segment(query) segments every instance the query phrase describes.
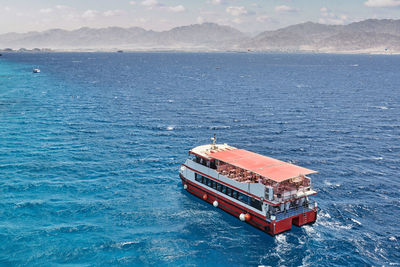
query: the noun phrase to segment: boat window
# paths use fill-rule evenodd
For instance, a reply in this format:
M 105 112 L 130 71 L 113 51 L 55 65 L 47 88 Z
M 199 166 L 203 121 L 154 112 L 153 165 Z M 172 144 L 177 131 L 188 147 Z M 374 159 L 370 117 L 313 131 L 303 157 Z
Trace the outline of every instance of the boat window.
M 215 182 L 214 183 L 212 187 L 215 189 L 217 189 L 217 184 L 219 183 Z
M 239 194 L 238 200 L 246 204 L 249 204 L 249 197 L 247 195 L 240 193 Z
M 217 184 L 217 190 L 221 192 L 222 190 L 222 185 L 218 183 Z
M 232 192 L 232 189 L 228 187 L 227 186 L 226 193 L 227 195 L 231 196 Z
M 202 182 L 202 179 L 203 177 L 197 173 L 195 173 L 195 180 L 199 182 Z
M 262 202 L 251 197 L 250 200 L 250 205 L 255 208 L 259 210 L 262 210 Z
M 201 158 L 201 164 L 205 166 L 207 166 L 209 163 L 210 162 L 205 159 Z
M 216 165 L 215 161 L 211 161 L 210 164 L 210 168 L 214 169 L 218 169 L 216 167 Z
M 221 192 L 225 194 L 226 194 L 226 191 L 227 187 L 223 185 L 221 185 L 222 189 L 221 187 Z
M 259 210 L 262 210 L 262 202 L 245 194 L 239 192 L 219 183 L 214 181 L 213 180 L 200 175 L 196 173 L 195 172 L 195 177 L 196 181 L 202 182 L 204 184 L 221 192 L 238 200 Z
M 238 199 L 238 192 L 234 190 L 232 190 L 232 197 L 236 199 Z
M 210 184 L 208 186 L 213 188 L 215 183 L 213 180 L 210 180 Z

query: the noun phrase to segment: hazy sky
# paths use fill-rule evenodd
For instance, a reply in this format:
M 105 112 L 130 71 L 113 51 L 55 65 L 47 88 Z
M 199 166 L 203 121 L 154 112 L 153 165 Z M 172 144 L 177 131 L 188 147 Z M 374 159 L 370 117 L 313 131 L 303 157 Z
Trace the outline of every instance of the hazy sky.
M 400 0 L 256 0 L 252 1 L 244 0 L 168 0 L 164 1 L 160 0 L 0 0 L 0 33 L 14 32 L 40 31 L 53 28 L 76 29 L 84 26 L 100 28 L 98 27 L 119 26 L 125 27 L 138 26 L 146 29 L 161 30 L 167 30 L 173 27 L 205 22 L 213 22 L 232 26 L 245 32 L 256 32 L 274 29 L 293 24 L 309 21 L 331 24 L 344 24 L 369 18 L 400 18 Z

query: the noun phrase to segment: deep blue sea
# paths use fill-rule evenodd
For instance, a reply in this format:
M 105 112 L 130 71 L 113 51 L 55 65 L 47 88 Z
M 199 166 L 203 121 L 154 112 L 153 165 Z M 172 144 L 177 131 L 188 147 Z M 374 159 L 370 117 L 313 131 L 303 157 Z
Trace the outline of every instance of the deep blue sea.
M 400 56 L 228 53 L 7 53 L 0 57 L 0 266 L 194 266 L 400 266 Z M 320 210 L 316 223 L 273 237 L 254 228 L 189 194 L 182 188 L 178 174 L 179 166 L 186 158 L 188 150 L 195 146 L 208 143 L 215 132 L 218 141 L 290 162 L 319 171 L 312 180 Z M 32 67 L 40 67 L 41 74 L 32 73 Z

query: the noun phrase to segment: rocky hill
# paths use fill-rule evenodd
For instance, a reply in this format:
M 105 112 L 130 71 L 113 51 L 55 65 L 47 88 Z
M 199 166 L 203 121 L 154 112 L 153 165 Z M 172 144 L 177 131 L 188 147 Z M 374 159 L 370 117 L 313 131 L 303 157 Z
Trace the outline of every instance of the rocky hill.
M 76 49 L 107 49 L 146 50 L 184 50 L 207 51 L 269 51 L 304 52 L 335 52 L 400 53 L 400 20 L 382 20 L 371 19 L 353 23 L 346 25 L 328 25 L 310 22 L 298 24 L 272 31 L 264 31 L 253 38 L 231 27 L 210 23 L 196 24 L 187 26 L 177 27 L 167 31 L 158 32 L 136 27 L 128 28 L 114 27 L 95 29 L 86 27 L 71 31 L 56 29 L 40 32 L 18 33 L 9 33 L 0 35 L 0 47 L 17 49 L 22 48 L 27 48 Z
M 242 44 L 242 47 L 260 51 L 273 50 L 307 51 L 326 52 L 376 52 L 376 53 L 388 51 L 400 53 L 400 20 L 375 20 L 371 19 L 346 25 L 327 25 L 309 22 L 295 25 L 274 31 L 267 31 L 260 34 L 247 42 Z

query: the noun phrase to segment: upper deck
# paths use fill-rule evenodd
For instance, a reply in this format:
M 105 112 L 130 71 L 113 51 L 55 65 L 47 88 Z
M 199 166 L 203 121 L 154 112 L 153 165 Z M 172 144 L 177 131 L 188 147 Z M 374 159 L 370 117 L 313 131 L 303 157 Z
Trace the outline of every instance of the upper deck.
M 265 156 L 245 150 L 236 148 L 225 144 L 211 144 L 199 146 L 191 150 L 190 153 L 201 157 L 204 159 L 212 161 L 217 160 L 216 164 L 220 172 L 227 172 L 229 168 L 227 165 L 235 167 L 242 172 L 247 172 L 247 174 L 255 174 L 255 176 L 260 176 L 279 183 L 288 180 L 293 179 L 317 172 L 313 170 L 305 168 L 289 163 Z
M 287 199 L 297 198 L 310 195 L 317 193 L 311 189 L 311 180 L 306 175 L 316 173 L 316 171 L 302 167 L 252 152 L 230 146 L 226 144 L 209 144 L 193 148 L 189 153 L 196 156 L 195 161 L 208 167 L 214 169 L 220 174 L 237 182 L 244 183 L 258 183 L 270 188 L 269 195 L 264 196 L 268 199 L 279 201 Z
M 206 144 L 208 145 L 204 145 L 198 146 L 192 149 L 189 153 L 196 155 L 207 160 L 214 160 L 216 159 L 209 155 L 213 155 L 213 153 L 219 152 L 232 150 L 236 150 L 237 148 L 230 146 L 226 144 Z

